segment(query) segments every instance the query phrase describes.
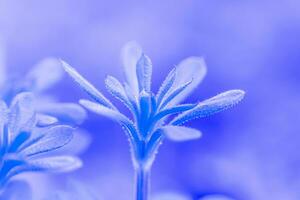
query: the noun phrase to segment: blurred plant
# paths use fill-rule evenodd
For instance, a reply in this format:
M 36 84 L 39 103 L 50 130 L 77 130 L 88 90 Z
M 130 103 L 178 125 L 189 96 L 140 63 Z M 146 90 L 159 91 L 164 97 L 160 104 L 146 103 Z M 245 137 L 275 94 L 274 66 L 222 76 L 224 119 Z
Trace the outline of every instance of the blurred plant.
M 86 112 L 80 105 L 72 103 L 64 103 L 60 102 L 55 98 L 45 93 L 45 92 L 59 82 L 63 78 L 64 72 L 58 59 L 49 57 L 42 60 L 32 67 L 30 71 L 21 77 L 20 74 L 7 73 L 6 55 L 4 41 L 0 39 L 0 98 L 9 105 L 14 97 L 21 92 L 32 92 L 35 96 L 35 108 L 38 113 L 54 117 L 61 123 L 72 126 L 81 124 L 86 118 Z M 90 143 L 90 135 L 81 129 L 76 129 L 75 131 L 74 138 L 68 146 L 64 147 L 63 151 L 73 154 L 79 154 L 86 150 Z
M 73 170 L 81 167 L 82 163 L 77 157 L 71 156 L 54 156 L 50 153 L 64 146 L 72 140 L 73 134 L 73 128 L 66 125 L 60 125 L 55 118 L 37 113 L 34 106 L 34 99 L 33 94 L 26 92 L 17 95 L 12 101 L 9 108 L 4 101 L 0 101 L 0 199 L 10 199 L 7 195 L 13 195 L 12 193 L 5 190 L 7 184 L 11 179 L 13 177 L 21 173 L 37 171 L 42 172 L 64 172 Z M 13 188 L 18 188 L 19 183 L 13 184 Z M 16 191 L 11 189 L 14 194 Z M 19 187 L 21 190 L 23 187 Z
M 185 141 L 200 138 L 202 132 L 181 125 L 193 119 L 206 117 L 224 110 L 233 106 L 239 102 L 244 96 L 244 92 L 240 90 L 231 90 L 199 103 L 187 104 L 180 104 L 188 95 L 202 80 L 206 73 L 206 69 L 205 64 L 202 58 L 195 57 L 191 57 L 184 60 L 169 73 L 156 95 L 151 92 L 151 87 L 152 65 L 150 60 L 142 51 L 138 44 L 134 42 L 130 42 L 123 48 L 122 55 L 127 81 L 123 86 L 115 77 L 108 76 L 105 82 L 108 91 L 128 107 L 133 116 L 133 121 L 119 112 L 117 108 L 92 85 L 73 68 L 66 63 L 62 61 L 64 68 L 69 75 L 92 97 L 95 102 L 87 100 L 80 100 L 80 104 L 87 108 L 87 109 L 116 121 L 121 124 L 129 139 L 131 145 L 133 162 L 136 174 L 136 200 L 148 200 L 149 179 L 151 167 L 158 149 L 164 138 L 167 138 L 174 141 Z M 178 115 L 170 121 L 168 117 L 174 115 Z
M 63 103 L 59 102 L 51 96 L 45 94 L 45 91 L 50 88 L 62 79 L 64 73 L 60 63 L 57 59 L 49 57 L 42 60 L 34 66 L 29 72 L 24 75 L 20 75 L 11 73 L 7 74 L 6 58 L 5 51 L 4 42 L 0 40 L 0 98 L 8 104 L 10 104 L 13 98 L 18 94 L 22 92 L 31 92 L 35 94 L 36 98 L 35 106 L 38 112 L 43 114 L 50 115 L 56 117 L 59 121 L 64 123 L 73 125 L 82 123 L 86 117 L 86 113 L 84 109 L 80 106 L 76 104 L 72 103 Z

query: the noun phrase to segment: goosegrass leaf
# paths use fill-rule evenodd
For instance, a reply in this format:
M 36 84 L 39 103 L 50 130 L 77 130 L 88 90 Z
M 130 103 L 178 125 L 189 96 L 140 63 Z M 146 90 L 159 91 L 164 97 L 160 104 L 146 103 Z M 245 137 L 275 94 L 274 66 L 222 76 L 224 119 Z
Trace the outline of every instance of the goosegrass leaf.
M 197 118 L 201 118 L 209 116 L 217 113 L 232 107 L 238 103 L 242 100 L 245 94 L 245 92 L 241 90 L 232 90 L 225 92 L 218 95 L 214 97 L 204 101 L 200 103 L 193 109 L 189 111 L 183 113 L 172 120 L 171 124 L 176 125 L 180 125 L 186 122 Z

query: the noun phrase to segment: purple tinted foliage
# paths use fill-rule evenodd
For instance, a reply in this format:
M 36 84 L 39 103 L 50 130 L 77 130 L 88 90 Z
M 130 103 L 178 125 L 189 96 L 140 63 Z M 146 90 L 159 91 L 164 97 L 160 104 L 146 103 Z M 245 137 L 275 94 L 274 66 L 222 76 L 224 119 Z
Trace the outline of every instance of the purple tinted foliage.
M 208 66 L 208 75 L 201 87 L 188 99 L 192 102 L 233 87 L 244 88 L 249 96 L 238 110 L 212 117 L 203 121 L 192 122 L 191 125 L 202 130 L 204 134 L 201 140 L 194 143 L 175 144 L 166 142 L 161 150 L 152 174 L 154 178 L 152 185 L 154 192 L 164 190 L 176 190 L 191 194 L 196 198 L 208 194 L 223 193 L 241 200 L 256 199 L 299 199 L 300 177 L 299 173 L 300 161 L 298 150 L 300 139 L 298 126 L 300 102 L 299 87 L 300 14 L 298 10 L 300 2 L 293 0 L 262 0 L 230 1 L 198 0 L 175 2 L 170 0 L 166 1 L 137 2 L 101 1 L 92 0 L 76 2 L 69 0 L 38 1 L 34 0 L 21 1 L 11 0 L 2 0 L 0 4 L 0 33 L 7 46 L 7 58 L 10 73 L 25 73 L 36 61 L 48 56 L 60 57 L 79 67 L 81 72 L 102 91 L 106 90 L 103 81 L 108 73 L 120 78 L 123 74 L 118 57 L 121 46 L 127 41 L 134 39 L 143 45 L 154 62 L 153 79 L 153 88 L 157 90 L 168 71 L 177 63 L 189 55 L 204 56 Z M 130 194 L 131 182 L 131 169 L 126 142 L 118 126 L 105 119 L 100 123 L 95 115 L 91 115 L 90 120 L 82 126 L 89 130 L 110 130 L 96 133 L 91 147 L 84 157 L 85 167 L 77 175 L 97 189 L 101 186 L 104 199 L 118 199 L 116 191 L 122 191 L 125 197 Z M 64 101 L 75 101 L 81 92 L 67 79 L 63 84 L 59 84 L 53 91 Z M 123 171 L 122 178 L 115 176 L 114 171 Z M 103 180 L 108 184 L 102 183 L 99 177 Z

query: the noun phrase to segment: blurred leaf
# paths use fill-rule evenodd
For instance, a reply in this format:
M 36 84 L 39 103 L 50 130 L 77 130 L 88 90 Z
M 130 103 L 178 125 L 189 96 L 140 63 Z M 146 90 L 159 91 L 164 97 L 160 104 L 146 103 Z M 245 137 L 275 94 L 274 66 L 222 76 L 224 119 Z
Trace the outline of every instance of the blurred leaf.
M 186 127 L 178 126 L 172 126 L 168 125 L 170 126 L 163 126 L 161 129 L 167 138 L 174 141 L 184 141 L 196 139 L 200 138 L 202 134 L 201 133 L 201 132 L 195 129 L 190 128 Z
M 42 127 L 43 127 L 47 126 L 52 125 L 58 122 L 58 119 L 54 117 L 47 115 L 42 114 L 38 114 L 37 117 L 37 126 Z
M 62 153 L 74 155 L 78 155 L 85 152 L 88 148 L 90 145 L 92 140 L 91 135 L 87 132 L 83 130 L 79 129 L 76 129 L 73 133 L 73 139 L 65 146 L 60 149 L 57 150 L 57 153 Z
M 138 96 L 139 92 L 138 81 L 136 71 L 137 73 L 136 66 L 138 61 L 141 57 L 142 53 L 142 50 L 138 43 L 134 41 L 131 41 L 124 45 L 123 50 L 122 48 L 121 56 L 123 63 L 126 79 L 136 98 Z
M 22 155 L 23 154 L 27 156 L 31 156 L 42 153 L 55 150 L 67 144 L 72 140 L 73 134 L 72 135 L 73 130 L 71 127 L 62 125 L 58 125 L 60 126 L 55 126 L 49 129 L 48 130 L 42 138 L 33 144 L 29 146 L 22 151 Z
M 49 88 L 62 79 L 63 75 L 63 71 L 60 64 L 59 60 L 58 60 L 54 58 L 47 58 L 41 61 L 35 66 L 33 68 L 28 74 L 26 78 L 26 79 L 31 85 L 31 89 L 34 91 L 40 92 L 45 90 Z
M 12 139 L 21 131 L 30 131 L 34 125 L 35 123 L 35 117 L 34 102 L 33 104 L 34 99 L 32 94 L 27 92 L 25 93 L 21 93 L 16 96 L 13 100 L 10 107 L 9 122 L 9 127 L 10 133 L 11 131 L 10 138 Z
M 199 199 L 200 200 L 235 200 L 226 196 L 220 195 L 207 195 L 209 196 L 205 196 Z
M 48 102 L 50 103 L 46 103 L 38 105 L 37 111 L 40 113 L 44 114 L 49 115 L 58 119 L 61 123 L 65 123 L 74 125 L 80 124 L 86 119 L 87 115 L 85 110 L 80 106 L 76 104 L 72 103 L 58 103 L 52 102 L 54 103 Z
M 32 159 L 27 161 L 26 165 L 20 166 L 13 169 L 8 175 L 8 177 L 11 177 L 24 172 L 35 171 L 57 172 L 67 172 L 75 170 L 81 167 L 83 165 L 82 164 L 81 160 L 75 157 L 71 156 L 56 156 L 54 157 L 49 157 Z

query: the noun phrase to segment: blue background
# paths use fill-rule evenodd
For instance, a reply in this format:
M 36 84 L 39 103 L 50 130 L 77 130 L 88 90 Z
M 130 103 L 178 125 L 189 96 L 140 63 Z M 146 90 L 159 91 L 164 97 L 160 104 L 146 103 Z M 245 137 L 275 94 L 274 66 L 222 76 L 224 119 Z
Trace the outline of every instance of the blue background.
M 82 1 L 60 0 L 43 1 L 33 0 L 0 0 L 0 34 L 6 44 L 8 73 L 22 75 L 41 59 L 50 56 L 64 59 L 76 68 L 106 95 L 111 96 L 105 91 L 104 82 L 105 75 L 110 74 L 124 80 L 120 56 L 121 47 L 128 41 L 137 40 L 152 60 L 154 67 L 153 85 L 156 89 L 172 67 L 188 56 L 204 56 L 208 67 L 208 74 L 202 84 L 187 101 L 192 102 L 205 99 L 223 91 L 236 88 L 245 90 L 247 95 L 244 101 L 233 109 L 209 118 L 192 122 L 190 125 L 200 129 L 205 134 L 201 140 L 181 143 L 164 142 L 153 168 L 152 179 L 152 192 L 175 191 L 185 193 L 194 197 L 215 193 L 225 194 L 239 200 L 258 200 L 275 199 L 296 200 L 300 199 L 300 157 L 299 153 L 300 139 L 299 121 L 300 115 L 299 71 L 300 63 L 300 2 L 295 0 L 276 1 L 258 0 L 236 1 L 232 0 L 146 1 L 106 1 L 88 0 Z M 121 194 L 123 199 L 133 199 L 133 173 L 127 139 L 118 125 L 102 117 L 91 114 L 82 127 L 89 131 L 93 139 L 90 148 L 81 156 L 85 164 L 82 169 L 72 174 L 57 176 L 65 180 L 72 178 L 81 181 L 105 199 L 117 199 Z M 63 101 L 76 101 L 87 96 L 66 76 L 67 77 L 49 92 Z M 58 187 L 65 187 L 61 183 Z

